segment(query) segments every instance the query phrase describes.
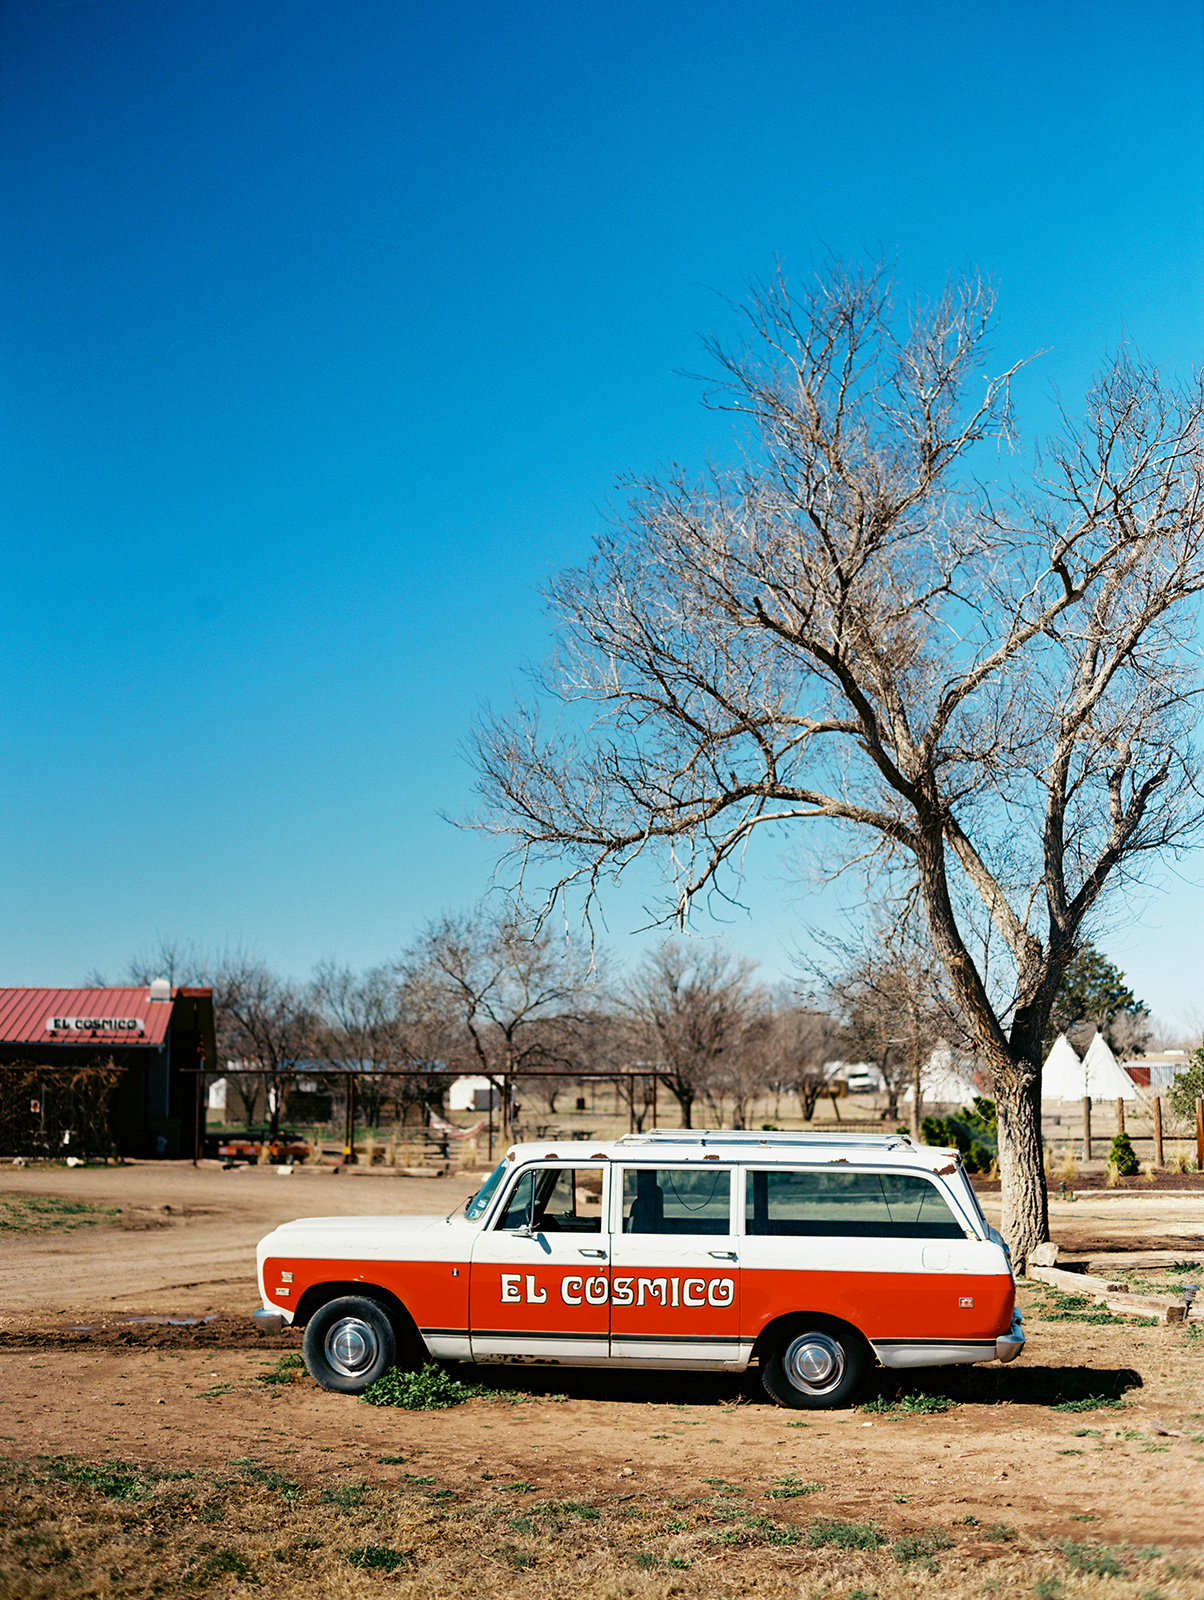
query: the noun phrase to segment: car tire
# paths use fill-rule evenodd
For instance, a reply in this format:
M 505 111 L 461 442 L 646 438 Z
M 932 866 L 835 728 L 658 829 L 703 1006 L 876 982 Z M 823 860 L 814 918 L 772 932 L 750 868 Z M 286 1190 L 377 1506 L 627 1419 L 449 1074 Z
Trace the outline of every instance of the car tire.
M 303 1341 L 303 1355 L 310 1374 L 319 1385 L 330 1391 L 348 1394 L 360 1394 L 396 1364 L 398 1341 L 392 1319 L 384 1305 L 366 1296 L 344 1296 L 326 1303 L 308 1320 Z
M 869 1352 L 863 1340 L 851 1331 L 796 1326 L 780 1337 L 761 1365 L 761 1380 L 766 1393 L 779 1405 L 794 1409 L 835 1409 L 849 1405 L 861 1387 L 869 1366 Z

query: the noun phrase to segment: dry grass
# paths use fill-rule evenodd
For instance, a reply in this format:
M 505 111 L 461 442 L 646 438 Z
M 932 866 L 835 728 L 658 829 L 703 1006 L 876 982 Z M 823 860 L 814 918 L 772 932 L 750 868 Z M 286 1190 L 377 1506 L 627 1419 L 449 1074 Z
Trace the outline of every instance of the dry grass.
M 938 1591 L 944 1599 L 1023 1594 L 1049 1600 L 1106 1594 L 1116 1600 L 1199 1596 L 1204 1569 L 1180 1553 L 1032 1539 L 1005 1524 L 980 1526 L 973 1517 L 893 1535 L 874 1522 L 833 1519 L 816 1507 L 818 1491 L 794 1500 L 724 1482 L 700 1497 L 613 1493 L 587 1501 L 543 1499 L 526 1485 L 464 1480 L 445 1484 L 423 1474 L 398 1474 L 396 1457 L 377 1476 L 301 1481 L 259 1459 L 235 1459 L 224 1472 L 169 1474 L 126 1461 L 86 1463 L 58 1456 L 7 1465 L 0 1483 L 0 1592 L 14 1600 L 177 1594 L 393 1595 L 418 1600 L 489 1596 L 679 1597 L 744 1595 L 888 1600 Z

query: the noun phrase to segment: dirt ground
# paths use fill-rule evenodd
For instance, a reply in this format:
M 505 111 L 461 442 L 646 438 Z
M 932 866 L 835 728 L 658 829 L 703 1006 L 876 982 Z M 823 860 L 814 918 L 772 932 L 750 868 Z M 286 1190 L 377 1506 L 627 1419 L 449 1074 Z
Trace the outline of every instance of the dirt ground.
M 425 1593 L 772 1594 L 876 1597 L 907 1593 L 1204 1596 L 1204 1327 L 1052 1320 L 1050 1291 L 1025 1283 L 1019 1291 L 1029 1343 L 1017 1364 L 879 1376 L 862 1407 L 831 1413 L 791 1413 L 767 1404 L 753 1378 L 460 1368 L 495 1391 L 448 1410 L 409 1412 L 327 1394 L 278 1364 L 300 1337 L 255 1333 L 254 1244 L 272 1225 L 299 1215 L 449 1212 L 474 1185 L 473 1179 L 422 1180 L 377 1173 L 204 1167 L 160 1163 L 112 1169 L 0 1169 L 0 1196 L 69 1198 L 123 1211 L 106 1225 L 0 1235 L 0 1366 L 6 1402 L 0 1421 L 0 1593 L 16 1596 L 166 1593 L 186 1582 L 216 1592 Z M 1065 1251 L 1087 1255 L 1151 1248 L 1204 1259 L 1204 1195 L 1125 1191 L 1052 1203 L 1052 1232 Z M 135 1487 L 124 1497 L 96 1485 L 116 1464 Z M 879 1543 L 859 1547 L 847 1528 L 874 1526 Z

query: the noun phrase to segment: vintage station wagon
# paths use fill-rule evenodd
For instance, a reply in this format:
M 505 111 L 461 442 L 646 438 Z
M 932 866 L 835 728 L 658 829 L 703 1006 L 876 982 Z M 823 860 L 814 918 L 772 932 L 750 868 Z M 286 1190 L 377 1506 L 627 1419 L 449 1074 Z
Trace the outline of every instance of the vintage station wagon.
M 475 1196 L 449 1217 L 308 1218 L 281 1226 L 259 1243 L 258 1264 L 264 1322 L 304 1325 L 306 1366 L 327 1389 L 358 1394 L 393 1365 L 412 1366 L 426 1359 L 742 1371 L 756 1361 L 767 1394 L 785 1407 L 824 1408 L 848 1405 L 874 1361 L 905 1368 L 1015 1359 L 1024 1344 L 1007 1247 L 983 1215 L 956 1151 L 918 1146 L 908 1137 L 672 1130 L 632 1136 L 576 1150 L 546 1142 L 514 1145 Z

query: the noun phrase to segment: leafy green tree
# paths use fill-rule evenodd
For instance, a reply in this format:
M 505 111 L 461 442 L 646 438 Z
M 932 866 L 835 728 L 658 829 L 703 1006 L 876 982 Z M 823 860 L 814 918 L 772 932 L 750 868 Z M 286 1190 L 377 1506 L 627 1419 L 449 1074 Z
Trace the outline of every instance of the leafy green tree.
M 1066 1033 L 1074 1044 L 1087 1044 L 1095 1029 L 1102 1033 L 1112 1048 L 1128 1054 L 1142 1054 L 1149 1034 L 1149 1009 L 1124 981 L 1125 975 L 1088 940 L 1079 947 L 1066 969 L 1058 989 L 1051 1013 L 1048 1047 L 1057 1033 Z
M 965 1166 L 970 1173 L 987 1173 L 997 1158 L 998 1136 L 996 1106 L 991 1100 L 975 1096 L 972 1107 L 962 1107 L 960 1114 L 943 1118 L 932 1115 L 923 1117 L 920 1134 L 928 1146 L 958 1148 Z
M 1194 1117 L 1196 1100 L 1204 1096 L 1204 1044 L 1195 1051 L 1187 1068 L 1176 1075 L 1168 1091 L 1167 1097 L 1172 1111 L 1176 1116 L 1188 1118 Z

